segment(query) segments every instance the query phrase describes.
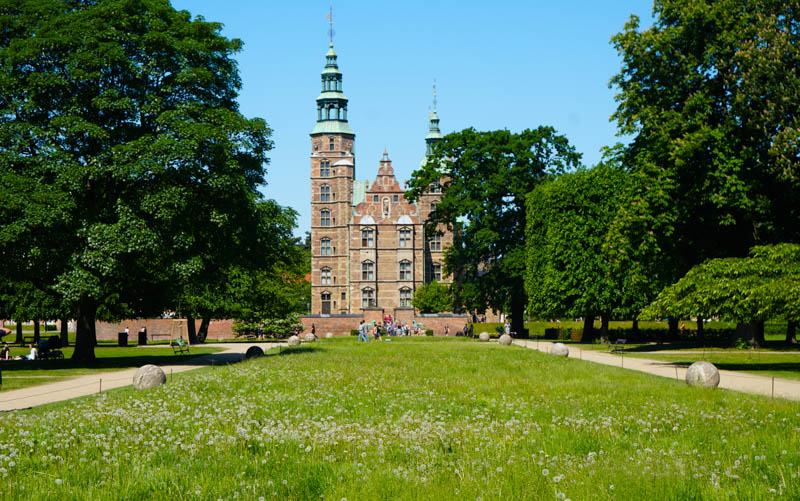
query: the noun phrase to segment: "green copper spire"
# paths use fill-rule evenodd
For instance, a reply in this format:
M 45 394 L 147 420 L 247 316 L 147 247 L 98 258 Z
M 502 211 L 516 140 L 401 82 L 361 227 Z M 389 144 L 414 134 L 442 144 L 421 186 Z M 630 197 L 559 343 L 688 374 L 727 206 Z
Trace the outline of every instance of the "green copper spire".
M 318 113 L 317 122 L 311 134 L 326 133 L 333 133 L 354 134 L 347 123 L 347 99 L 342 92 L 342 73 L 338 70 L 337 55 L 331 42 L 326 57 L 326 64 L 321 74 L 322 86 L 322 92 L 316 100 Z
M 439 128 L 439 119 L 436 108 L 437 108 L 437 101 L 436 84 L 434 79 L 433 90 L 434 90 L 433 97 L 433 108 L 429 115 L 429 131 L 425 138 L 426 146 L 426 152 L 424 157 L 421 162 L 420 167 L 424 166 L 427 162 L 428 158 L 432 155 L 433 144 L 442 140 L 443 136 Z

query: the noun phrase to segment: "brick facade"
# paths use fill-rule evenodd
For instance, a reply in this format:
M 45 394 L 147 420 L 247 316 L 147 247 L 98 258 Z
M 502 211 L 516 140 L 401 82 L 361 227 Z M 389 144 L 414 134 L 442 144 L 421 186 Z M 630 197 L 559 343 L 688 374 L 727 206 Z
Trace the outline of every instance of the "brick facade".
M 375 180 L 370 183 L 355 180 L 354 135 L 346 121 L 347 100 L 341 92 L 341 73 L 336 62 L 337 57 L 332 47 L 326 55 L 327 64 L 322 74 L 322 94 L 317 99 L 317 123 L 311 134 L 311 268 L 311 314 L 339 315 L 367 313 L 372 307 L 392 311 L 399 308 L 411 308 L 410 299 L 420 286 L 435 279 L 449 284 L 450 278 L 442 275 L 444 251 L 452 242 L 452 234 L 441 228 L 441 234 L 431 239 L 425 237 L 423 225 L 434 206 L 441 198 L 434 185 L 416 204 L 405 201 L 404 191 L 396 178 L 389 155 L 384 151 Z M 441 136 L 428 135 L 428 147 Z M 435 129 L 438 134 L 438 116 Z M 414 315 L 412 310 L 405 315 Z

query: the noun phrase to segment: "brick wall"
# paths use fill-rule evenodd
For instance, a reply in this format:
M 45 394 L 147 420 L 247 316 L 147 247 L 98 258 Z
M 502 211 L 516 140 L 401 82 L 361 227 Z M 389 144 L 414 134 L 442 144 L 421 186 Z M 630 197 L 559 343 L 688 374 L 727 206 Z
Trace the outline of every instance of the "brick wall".
M 131 336 L 129 342 L 135 343 L 138 331 L 143 327 L 147 327 L 148 334 L 169 334 L 174 323 L 174 319 L 128 319 L 118 323 L 96 322 L 96 328 L 97 340 L 116 340 L 118 332 L 123 332 L 126 326 L 130 329 Z M 224 320 L 212 320 L 209 326 L 207 341 L 210 342 L 221 339 L 229 339 L 235 337 L 232 330 L 233 320 L 228 319 Z M 176 324 L 176 334 L 179 326 L 185 340 L 187 336 L 185 324 Z M 156 338 L 150 337 L 150 340 L 166 340 L 170 338 L 160 336 Z M 200 326 L 201 320 L 197 319 L 195 323 L 197 330 Z

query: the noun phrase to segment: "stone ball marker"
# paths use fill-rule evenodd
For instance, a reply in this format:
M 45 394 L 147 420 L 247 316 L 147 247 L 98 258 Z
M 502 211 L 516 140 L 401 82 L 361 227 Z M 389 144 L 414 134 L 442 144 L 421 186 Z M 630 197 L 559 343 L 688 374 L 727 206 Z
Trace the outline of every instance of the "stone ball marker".
M 500 336 L 499 341 L 498 339 L 499 344 L 507 346 L 512 344 L 512 340 L 511 336 L 507 334 L 504 334 Z
M 565 344 L 561 343 L 556 343 L 551 346 L 550 350 L 550 354 L 555 356 L 564 357 L 568 357 L 569 353 L 569 349 Z
M 163 370 L 159 367 L 152 364 L 148 364 L 139 368 L 136 372 L 133 378 L 133 385 L 135 390 L 144 390 L 154 388 L 162 385 L 166 383 L 166 376 Z
M 688 385 L 693 386 L 707 388 L 715 388 L 719 385 L 720 379 L 720 374 L 718 369 L 711 363 L 704 361 L 699 361 L 690 365 L 686 373 L 685 381 Z
M 247 350 L 245 354 L 245 359 L 255 358 L 260 357 L 264 355 L 263 349 L 258 346 L 252 346 L 247 349 Z
M 289 337 L 287 341 L 289 346 L 298 346 L 300 343 L 300 339 L 297 335 L 293 335 Z
M 304 340 L 306 342 L 312 342 L 316 341 L 316 336 L 312 333 L 307 333 L 306 335 L 305 333 Z
M 332 339 L 334 336 L 335 335 L 331 332 L 329 332 L 325 334 L 325 338 L 328 339 Z
M 487 332 L 481 332 L 479 335 L 479 340 L 483 342 L 488 342 L 490 339 L 490 334 Z

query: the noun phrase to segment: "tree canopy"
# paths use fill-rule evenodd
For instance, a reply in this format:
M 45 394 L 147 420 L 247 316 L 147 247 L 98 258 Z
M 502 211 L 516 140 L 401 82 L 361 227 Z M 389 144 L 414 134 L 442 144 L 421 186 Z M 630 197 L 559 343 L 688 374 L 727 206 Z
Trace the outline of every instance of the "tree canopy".
M 670 215 L 664 219 L 672 229 L 671 239 L 661 239 L 662 251 L 670 255 L 673 282 L 694 265 L 712 257 L 744 256 L 752 245 L 798 240 L 800 236 L 800 208 L 796 203 L 800 182 L 800 71 L 800 11 L 794 3 L 774 0 L 723 0 L 712 2 L 690 2 L 683 0 L 655 0 L 653 26 L 642 31 L 635 15 L 612 41 L 623 60 L 622 70 L 610 82 L 616 88 L 618 107 L 614 115 L 621 134 L 634 136 L 625 153 L 625 165 L 651 179 L 665 195 Z
M 432 231 L 438 223 L 446 225 L 454 234 L 454 244 L 445 251 L 445 269 L 456 277 L 453 287 L 457 305 L 484 312 L 487 308 L 511 312 L 512 330 L 524 333 L 524 311 L 527 301 L 524 288 L 526 195 L 548 176 L 579 166 L 580 156 L 564 136 L 557 134 L 553 128 L 544 126 L 516 133 L 505 130 L 480 132 L 470 128 L 446 135 L 442 141 L 434 145 L 433 154 L 426 165 L 414 172 L 408 184 L 410 200 L 417 200 L 434 183 L 441 183 L 442 198 L 426 224 Z
M 448 312 L 453 310 L 453 297 L 449 286 L 433 281 L 417 288 L 412 299 L 412 305 L 423 314 L 430 313 L 435 313 Z
M 122 304 L 143 285 L 195 281 L 213 265 L 247 259 L 236 247 L 247 240 L 259 196 L 257 186 L 263 182 L 271 132 L 263 120 L 242 117 L 235 98 L 241 85 L 234 56 L 243 43 L 220 36 L 221 26 L 173 9 L 167 0 L 111 0 L 100 2 L 66 2 L 58 0 L 3 2 L 0 7 L 0 198 L 0 256 L 8 265 L 0 272 L 8 283 L 33 280 L 38 288 L 55 291 L 72 304 L 78 320 L 75 358 L 93 359 L 94 323 L 99 307 L 116 296 Z

